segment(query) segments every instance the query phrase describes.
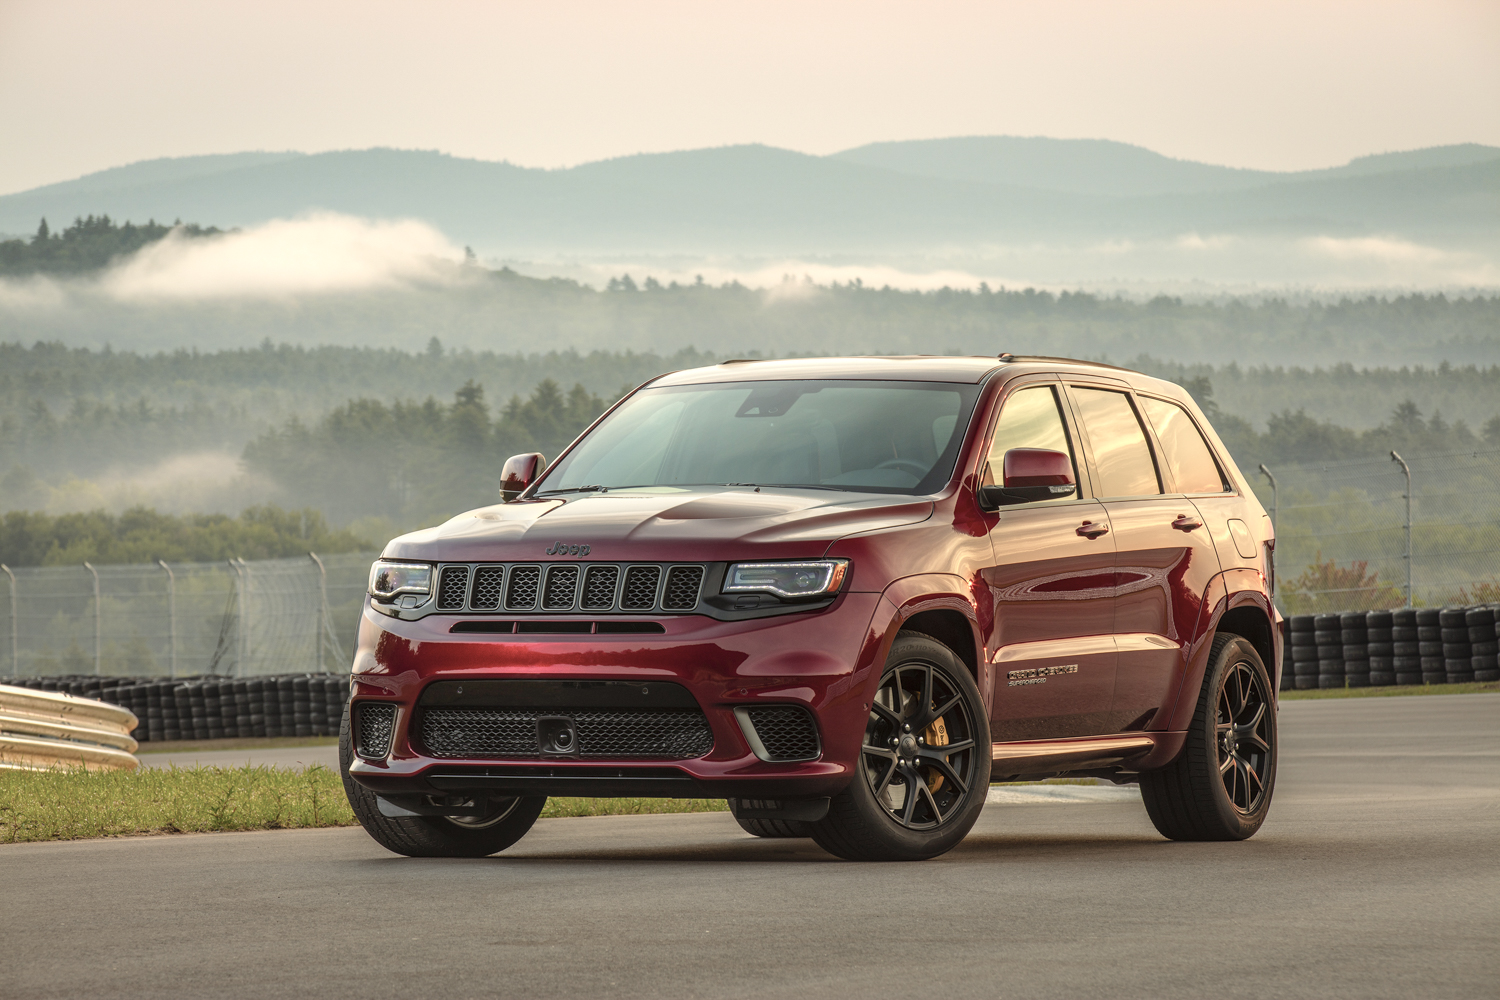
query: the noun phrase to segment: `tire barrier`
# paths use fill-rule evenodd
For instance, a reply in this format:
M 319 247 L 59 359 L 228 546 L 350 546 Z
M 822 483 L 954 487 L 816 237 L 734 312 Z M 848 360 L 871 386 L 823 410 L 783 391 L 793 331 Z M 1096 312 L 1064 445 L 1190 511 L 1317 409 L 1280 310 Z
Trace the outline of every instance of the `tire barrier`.
M 0 684 L 0 769 L 43 770 L 54 768 L 118 769 L 133 770 L 140 764 L 133 755 L 138 743 L 130 734 L 140 722 L 132 712 L 114 705 L 69 694 Z
M 1293 615 L 1283 621 L 1285 660 L 1281 690 L 1500 681 L 1500 605 L 1478 605 L 1461 607 L 1384 610 L 1335 614 Z
M 129 735 L 137 742 L 257 737 L 337 736 L 349 689 L 348 675 L 298 674 L 241 678 L 205 677 L 177 679 L 85 676 L 39 677 L 18 679 L 9 683 L 32 691 L 57 692 L 94 699 L 126 709 L 136 717 Z

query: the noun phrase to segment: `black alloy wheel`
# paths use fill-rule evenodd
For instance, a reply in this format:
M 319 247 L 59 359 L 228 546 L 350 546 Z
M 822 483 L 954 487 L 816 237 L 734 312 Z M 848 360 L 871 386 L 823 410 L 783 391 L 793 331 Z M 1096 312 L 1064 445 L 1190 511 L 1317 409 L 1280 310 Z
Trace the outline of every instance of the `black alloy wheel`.
M 1219 690 L 1215 721 L 1219 763 L 1218 768 L 1228 798 L 1238 811 L 1247 816 L 1253 814 L 1270 791 L 1269 770 L 1271 759 L 1270 731 L 1273 708 L 1269 703 L 1256 672 L 1242 659 L 1231 666 Z
M 923 634 L 901 633 L 893 644 L 886 666 L 872 697 L 855 775 L 848 788 L 833 798 L 827 817 L 809 825 L 812 837 L 829 852 L 851 860 L 921 860 L 945 853 L 962 840 L 975 823 L 987 797 L 991 757 L 988 720 L 972 675 L 951 649 Z
M 1213 640 L 1194 715 L 1181 753 L 1169 766 L 1140 774 L 1141 793 L 1149 816 L 1161 835 L 1173 840 L 1194 841 L 1242 840 L 1254 835 L 1268 815 L 1277 769 L 1277 714 L 1268 673 L 1256 648 L 1244 637 L 1221 632 Z

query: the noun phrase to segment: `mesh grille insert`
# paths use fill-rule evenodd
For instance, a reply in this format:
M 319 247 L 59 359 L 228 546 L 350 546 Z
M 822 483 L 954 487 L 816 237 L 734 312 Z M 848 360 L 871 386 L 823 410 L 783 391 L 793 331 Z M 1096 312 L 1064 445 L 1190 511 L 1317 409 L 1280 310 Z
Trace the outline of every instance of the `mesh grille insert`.
M 807 710 L 798 706 L 750 707 L 746 713 L 770 760 L 777 761 L 806 760 L 816 758 L 821 750 L 815 722 Z
M 568 610 L 572 608 L 579 575 L 578 566 L 566 565 L 548 567 L 543 598 L 543 610 Z
M 475 572 L 470 602 L 470 607 L 475 610 L 497 610 L 500 605 L 504 572 L 504 566 L 481 566 Z
M 585 574 L 581 607 L 587 610 L 606 610 L 612 608 L 614 603 L 614 595 L 619 573 L 618 568 L 613 566 L 590 566 Z
M 356 753 L 361 757 L 371 759 L 383 759 L 390 753 L 396 710 L 396 705 L 385 703 L 364 703 L 357 706 Z
M 430 756 L 442 758 L 532 758 L 541 756 L 536 721 L 539 716 L 567 716 L 575 721 L 580 757 L 596 759 L 689 759 L 706 755 L 713 747 L 712 732 L 703 713 L 695 709 L 607 710 L 567 708 L 431 708 L 423 710 L 420 727 L 422 744 Z
M 540 568 L 536 566 L 518 566 L 512 570 L 506 598 L 506 607 L 510 610 L 524 610 L 534 608 L 537 602 L 540 578 Z
M 648 610 L 654 607 L 657 586 L 662 572 L 659 566 L 632 566 L 627 570 L 620 605 L 622 609 L 635 610 Z
M 667 610 L 690 610 L 697 606 L 698 594 L 704 571 L 701 566 L 677 566 L 669 569 L 665 590 L 662 601 L 662 607 Z
M 443 569 L 440 582 L 437 606 L 438 610 L 462 610 L 469 577 L 469 569 L 465 566 L 448 566 Z

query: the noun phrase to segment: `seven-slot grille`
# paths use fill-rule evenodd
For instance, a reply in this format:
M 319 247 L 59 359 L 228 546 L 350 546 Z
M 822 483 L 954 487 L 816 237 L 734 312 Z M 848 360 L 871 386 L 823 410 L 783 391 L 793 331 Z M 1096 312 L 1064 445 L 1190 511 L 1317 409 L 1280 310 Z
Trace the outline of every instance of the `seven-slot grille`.
M 691 612 L 698 607 L 706 569 L 702 564 L 502 563 L 444 564 L 439 568 L 436 609 L 442 612 L 545 612 L 549 613 L 604 612 L 628 613 Z

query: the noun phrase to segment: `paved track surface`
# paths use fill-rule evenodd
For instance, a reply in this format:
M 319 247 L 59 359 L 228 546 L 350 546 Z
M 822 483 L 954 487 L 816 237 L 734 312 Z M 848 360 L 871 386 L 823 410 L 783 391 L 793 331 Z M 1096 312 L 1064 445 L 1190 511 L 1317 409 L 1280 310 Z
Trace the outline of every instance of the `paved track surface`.
M 833 860 L 808 842 L 752 840 L 722 814 L 547 820 L 504 856 L 474 861 L 412 861 L 384 853 L 358 829 L 208 835 L 0 847 L 0 991 L 10 1000 L 37 997 L 604 997 L 667 996 L 844 997 L 1361 997 L 1495 997 L 1500 985 L 1500 695 L 1291 702 L 1282 710 L 1283 769 L 1270 819 L 1257 838 L 1239 844 L 1173 844 L 1157 836 L 1137 803 L 991 804 L 968 841 L 942 859 L 922 864 L 857 865 Z
M 237 767 L 249 764 L 294 768 L 303 768 L 312 764 L 321 764 L 334 770 L 338 769 L 338 746 L 321 745 L 304 747 L 279 747 L 258 749 L 193 751 L 183 750 L 160 753 L 142 752 L 137 755 L 143 767 L 154 768 L 210 766 Z

